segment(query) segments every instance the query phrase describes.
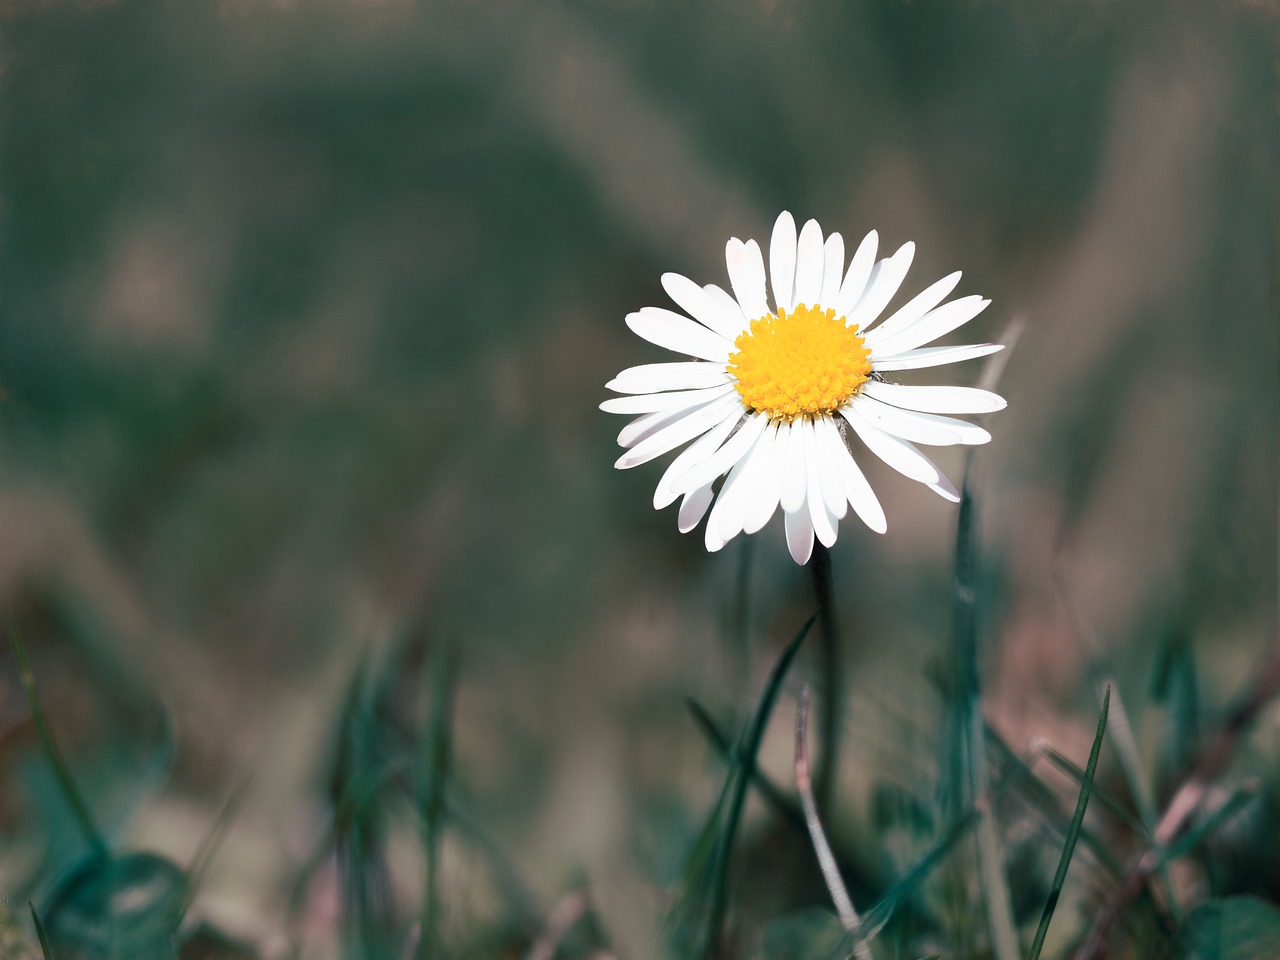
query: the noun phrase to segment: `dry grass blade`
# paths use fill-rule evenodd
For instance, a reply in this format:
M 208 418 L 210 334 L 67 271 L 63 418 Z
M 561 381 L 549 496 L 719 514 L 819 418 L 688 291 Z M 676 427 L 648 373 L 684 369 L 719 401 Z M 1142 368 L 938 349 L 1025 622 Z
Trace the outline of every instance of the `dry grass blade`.
M 524 960 L 552 960 L 571 928 L 589 910 L 589 901 L 585 890 L 575 890 L 566 894 L 556 903 L 547 919 L 544 927 L 526 955 Z
M 801 690 L 796 717 L 795 752 L 795 772 L 797 787 L 817 859 L 843 928 L 851 933 L 856 933 L 862 924 L 840 875 L 839 870 L 819 817 L 810 775 L 807 741 L 807 721 L 810 693 L 809 685 L 805 684 Z M 858 939 L 854 946 L 854 955 L 860 960 L 873 960 L 866 939 Z

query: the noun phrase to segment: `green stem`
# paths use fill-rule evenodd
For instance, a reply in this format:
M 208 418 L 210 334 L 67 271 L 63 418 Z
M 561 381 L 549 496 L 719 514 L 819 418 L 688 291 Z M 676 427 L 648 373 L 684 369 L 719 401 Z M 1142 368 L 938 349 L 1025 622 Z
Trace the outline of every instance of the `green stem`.
M 819 689 L 821 708 L 818 725 L 818 731 L 821 747 L 814 776 L 814 794 L 821 808 L 830 809 L 837 775 L 839 720 L 841 713 L 841 664 L 835 608 L 830 552 L 824 545 L 816 542 L 809 566 L 818 607 L 819 649 L 822 666 Z
M 756 759 L 766 727 L 784 678 L 797 651 L 816 620 L 816 615 L 809 619 L 786 649 L 772 670 L 763 695 L 745 733 L 736 745 L 737 759 L 736 770 L 730 773 L 732 785 L 725 821 L 716 846 L 712 872 L 713 896 L 706 937 L 701 956 L 709 957 L 719 940 L 726 912 L 730 853 L 756 763 Z

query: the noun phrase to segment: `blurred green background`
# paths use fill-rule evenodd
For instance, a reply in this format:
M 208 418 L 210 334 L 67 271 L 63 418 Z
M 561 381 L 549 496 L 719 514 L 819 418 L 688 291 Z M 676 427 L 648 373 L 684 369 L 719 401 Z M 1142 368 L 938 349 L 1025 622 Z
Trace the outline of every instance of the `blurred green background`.
M 682 704 L 689 694 L 738 723 L 757 696 L 766 669 L 814 606 L 806 575 L 787 558 L 779 524 L 712 557 L 649 504 L 659 465 L 615 473 L 617 419 L 598 412 L 604 383 L 623 367 L 664 358 L 623 326 L 626 312 L 666 301 L 657 279 L 666 269 L 723 284 L 726 238 L 765 238 L 781 208 L 855 239 L 874 226 L 887 247 L 918 243 L 906 297 L 953 269 L 994 304 L 953 343 L 999 338 L 1012 318 L 1025 324 L 1000 386 L 1011 403 L 973 464 L 983 550 L 983 681 L 987 719 L 1017 749 L 1040 736 L 1083 763 L 1097 714 L 1090 664 L 1115 674 L 1161 798 L 1276 634 L 1276 10 L 1268 3 L 1005 2 L 1001 0 L 438 2 L 3 2 L 0 23 L 0 599 L 28 646 L 47 711 L 110 839 L 187 863 L 236 784 L 251 779 L 202 887 L 195 912 L 274 957 L 296 936 L 322 953 L 336 941 L 333 871 L 303 869 L 327 830 L 335 738 L 353 674 L 407 656 L 397 708 L 418 717 L 421 650 L 448 644 L 457 652 L 451 790 L 529 895 L 522 915 L 476 843 L 446 838 L 443 925 L 458 952 L 512 952 L 563 892 L 590 883 L 612 943 L 674 873 L 723 776 Z M 890 518 L 883 539 L 846 520 L 832 558 L 848 666 L 841 804 L 832 826 L 854 838 L 874 879 L 887 857 L 864 818 L 876 782 L 925 792 L 938 763 L 939 673 L 949 637 L 955 508 L 873 462 L 865 464 Z M 84 850 L 39 755 L 13 662 L 0 666 L 0 889 L 36 900 Z M 1174 648 L 1196 680 L 1191 726 L 1168 734 L 1156 680 Z M 1274 855 L 1224 876 L 1188 865 L 1186 890 L 1234 884 L 1280 896 Z M 1245 772 L 1267 771 L 1274 826 L 1280 718 L 1272 708 L 1249 743 Z M 789 785 L 789 686 L 761 762 Z M 414 889 L 420 868 L 394 823 L 387 827 L 392 888 Z M 742 865 L 743 895 L 771 903 L 768 862 Z M 938 459 L 958 481 L 963 459 L 946 449 Z M 942 372 L 972 384 L 977 365 Z

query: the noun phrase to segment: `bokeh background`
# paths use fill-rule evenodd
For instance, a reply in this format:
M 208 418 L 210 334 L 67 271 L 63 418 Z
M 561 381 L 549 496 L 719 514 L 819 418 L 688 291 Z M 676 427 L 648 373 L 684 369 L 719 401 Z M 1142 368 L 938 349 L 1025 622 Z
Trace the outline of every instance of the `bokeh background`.
M 664 358 L 623 326 L 626 312 L 666 301 L 657 279 L 666 269 L 723 284 L 726 238 L 765 238 L 781 208 L 855 239 L 874 226 L 887 247 L 918 243 L 906 296 L 953 269 L 994 304 L 953 342 L 1001 338 L 1015 318 L 1023 325 L 999 386 L 1010 402 L 971 467 L 982 540 L 983 708 L 1016 749 L 1041 736 L 1081 763 L 1094 733 L 1098 671 L 1114 676 L 1161 797 L 1276 636 L 1276 218 L 1277 10 L 1271 3 L 932 0 L 851 2 L 622 0 L 437 2 L 3 2 L 0 26 L 0 605 L 28 647 L 46 711 L 111 841 L 188 863 L 234 789 L 246 783 L 193 912 L 270 957 L 301 941 L 324 956 L 338 942 L 340 865 L 324 856 L 343 715 L 361 676 L 398 676 L 397 710 L 420 717 L 432 649 L 455 651 L 450 792 L 475 834 L 446 833 L 443 929 L 458 953 L 516 955 L 560 896 L 588 885 L 599 907 L 602 942 L 636 946 L 719 788 L 723 767 L 688 717 L 686 695 L 737 725 L 778 652 L 814 606 L 808 578 L 786 555 L 779 524 L 712 557 L 648 503 L 661 466 L 613 471 L 620 420 L 595 408 L 619 368 Z M 883 539 L 846 520 L 832 559 L 848 668 L 837 831 L 852 837 L 874 891 L 892 862 L 866 812 L 879 782 L 927 795 L 938 768 L 956 509 L 873 462 L 865 465 L 890 517 Z M 0 882 L 11 908 L 46 891 L 85 850 L 39 753 L 12 657 L 0 664 Z M 388 913 L 408 924 L 421 869 L 411 827 L 387 814 Z M 1273 812 L 1280 720 L 1273 708 L 1253 730 L 1240 776 L 1268 771 Z M 1235 874 L 1185 868 L 1188 896 L 1236 882 L 1278 897 L 1277 874 L 1258 864 Z M 1161 698 L 1169 662 L 1183 663 L 1197 708 L 1171 736 Z M 789 785 L 791 684 L 761 760 Z M 771 904 L 769 848 L 738 870 L 739 896 Z M 749 837 L 772 829 L 753 801 Z M 945 449 L 938 459 L 958 480 L 964 460 Z M 973 384 L 980 363 L 942 372 Z M 1266 857 L 1256 823 L 1241 844 Z M 816 674 L 806 651 L 794 679 Z

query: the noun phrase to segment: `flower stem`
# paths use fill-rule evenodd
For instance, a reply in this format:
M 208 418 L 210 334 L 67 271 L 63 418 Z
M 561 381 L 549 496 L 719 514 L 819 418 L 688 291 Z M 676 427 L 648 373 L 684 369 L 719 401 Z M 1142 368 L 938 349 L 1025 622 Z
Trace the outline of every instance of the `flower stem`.
M 820 806 L 829 808 L 836 780 L 841 686 L 840 682 L 841 668 L 834 600 L 830 552 L 823 544 L 816 543 L 808 567 L 812 577 L 818 610 L 819 654 L 821 658 L 820 702 L 822 706 L 817 730 L 822 744 L 814 776 L 814 793 Z

